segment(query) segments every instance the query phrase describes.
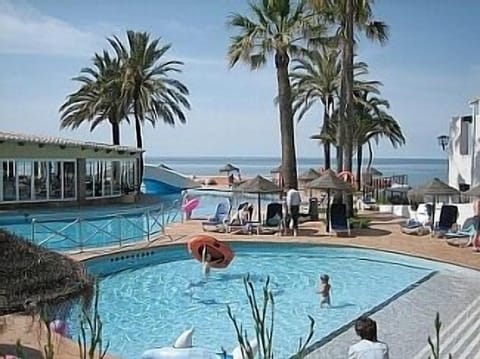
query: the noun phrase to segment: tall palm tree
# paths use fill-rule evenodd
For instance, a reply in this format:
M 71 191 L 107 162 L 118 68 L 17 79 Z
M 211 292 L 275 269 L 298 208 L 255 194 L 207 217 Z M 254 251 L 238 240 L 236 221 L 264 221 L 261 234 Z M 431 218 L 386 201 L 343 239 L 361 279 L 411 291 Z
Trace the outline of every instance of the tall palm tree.
M 322 49 L 310 52 L 306 57 L 294 60 L 294 64 L 291 75 L 293 96 L 294 100 L 293 105 L 293 110 L 299 122 L 317 101 L 323 105 L 323 124 L 318 138 L 322 140 L 324 151 L 325 169 L 330 169 L 331 165 L 330 145 L 331 143 L 326 135 L 329 125 L 330 117 L 334 110 L 335 100 L 338 96 L 338 90 L 340 86 L 340 79 L 341 69 L 338 57 L 339 53 L 338 50 L 328 47 L 323 47 Z
M 253 71 L 266 64 L 268 56 L 273 55 L 276 69 L 278 89 L 278 101 L 282 150 L 282 173 L 286 186 L 297 187 L 297 176 L 294 129 L 292 107 L 291 86 L 289 76 L 289 64 L 291 57 L 300 53 L 306 29 L 309 22 L 305 4 L 305 0 L 301 0 L 293 2 L 289 0 L 256 0 L 249 3 L 250 17 L 237 13 L 232 14 L 228 20 L 228 24 L 237 30 L 238 34 L 232 37 L 228 51 L 228 55 L 231 68 L 240 61 L 248 63 Z
M 82 68 L 80 76 L 74 78 L 73 80 L 80 82 L 81 86 L 78 90 L 70 94 L 60 108 L 61 118 L 61 128 L 69 128 L 76 129 L 86 122 L 90 122 L 90 131 L 93 131 L 99 125 L 107 121 L 111 125 L 112 131 L 112 141 L 114 145 L 120 145 L 120 123 L 125 120 L 128 121 L 126 109 L 121 98 L 122 83 L 121 80 L 121 68 L 119 60 L 110 56 L 105 50 L 102 54 L 95 54 L 92 67 Z
M 133 115 L 135 122 L 137 148 L 143 148 L 142 127 L 146 120 L 154 126 L 159 119 L 165 123 L 174 126 L 177 122 L 186 123 L 185 110 L 190 110 L 190 104 L 187 98 L 189 90 L 182 82 L 172 77 L 172 74 L 181 73 L 182 62 L 174 60 L 163 61 L 164 57 L 172 45 L 160 45 L 160 38 L 152 40 L 147 32 L 137 32 L 129 30 L 127 34 L 127 40 L 125 45 L 116 35 L 108 40 L 121 62 L 122 70 L 122 99 Z M 141 159 L 140 168 L 140 174 L 143 175 L 143 159 Z
M 315 9 L 329 14 L 330 21 L 337 27 L 336 32 L 342 54 L 342 69 L 341 92 L 339 104 L 340 126 L 339 124 L 337 138 L 343 149 L 343 156 L 337 157 L 337 166 L 347 171 L 352 171 L 353 150 L 351 128 L 348 123 L 353 121 L 355 108 L 353 91 L 354 93 L 354 72 L 353 68 L 354 58 L 355 32 L 363 33 L 369 39 L 378 41 L 382 44 L 386 42 L 388 38 L 388 27 L 384 22 L 374 20 L 372 8 L 375 0 L 310 0 L 311 4 Z M 350 216 L 353 214 L 353 195 L 347 196 L 347 208 Z
M 365 91 L 361 94 L 358 94 L 356 104 L 355 118 L 352 128 L 352 139 L 356 147 L 357 169 L 356 179 L 357 183 L 357 189 L 361 190 L 361 172 L 363 157 L 363 146 L 367 143 L 369 150 L 369 164 L 367 167 L 369 170 L 372 160 L 372 141 L 377 141 L 382 137 L 389 139 L 393 147 L 395 147 L 405 144 L 405 138 L 397 121 L 385 111 L 390 107 L 388 101 L 379 98 L 375 96 L 371 96 L 369 92 Z

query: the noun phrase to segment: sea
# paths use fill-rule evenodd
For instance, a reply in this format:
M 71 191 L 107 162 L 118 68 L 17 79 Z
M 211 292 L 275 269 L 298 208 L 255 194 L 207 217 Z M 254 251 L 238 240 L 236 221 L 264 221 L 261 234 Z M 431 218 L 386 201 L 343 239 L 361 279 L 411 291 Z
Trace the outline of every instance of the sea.
M 250 177 L 259 174 L 263 176 L 271 176 L 271 170 L 280 166 L 280 158 L 272 157 L 147 157 L 145 163 L 157 165 L 163 164 L 179 172 L 187 175 L 206 176 L 215 176 L 220 175 L 219 170 L 221 167 L 229 163 L 239 168 L 242 176 Z M 401 175 L 408 175 L 408 184 L 414 187 L 426 183 L 436 177 L 446 182 L 448 181 L 448 159 L 409 158 L 376 158 L 373 163 L 373 167 L 381 172 L 384 176 Z M 301 158 L 297 158 L 299 174 L 306 171 L 310 168 L 318 169 L 324 166 L 324 161 L 320 158 Z M 335 161 L 333 161 L 333 168 L 335 165 Z

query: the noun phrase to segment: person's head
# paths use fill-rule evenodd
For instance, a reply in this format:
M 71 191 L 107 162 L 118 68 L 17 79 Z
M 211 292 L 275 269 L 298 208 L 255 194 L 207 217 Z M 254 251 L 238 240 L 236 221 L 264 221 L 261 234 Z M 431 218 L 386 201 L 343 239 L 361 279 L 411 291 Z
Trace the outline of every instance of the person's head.
M 355 324 L 355 330 L 358 336 L 362 339 L 368 340 L 371 341 L 377 341 L 377 329 L 376 322 L 370 318 L 366 317 L 362 317 L 357 320 Z
M 322 274 L 320 277 L 321 282 L 326 283 L 330 282 L 329 281 L 329 276 L 326 274 Z

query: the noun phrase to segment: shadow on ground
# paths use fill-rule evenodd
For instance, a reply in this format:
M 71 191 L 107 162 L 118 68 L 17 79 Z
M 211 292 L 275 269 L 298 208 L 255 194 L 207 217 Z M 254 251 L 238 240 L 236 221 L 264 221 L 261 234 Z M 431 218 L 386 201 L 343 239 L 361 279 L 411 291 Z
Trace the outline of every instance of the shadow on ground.
M 360 237 L 364 236 L 371 237 L 376 237 L 387 236 L 392 233 L 391 231 L 382 229 L 372 228 L 367 228 L 365 229 L 355 229 L 354 231 L 355 235 Z

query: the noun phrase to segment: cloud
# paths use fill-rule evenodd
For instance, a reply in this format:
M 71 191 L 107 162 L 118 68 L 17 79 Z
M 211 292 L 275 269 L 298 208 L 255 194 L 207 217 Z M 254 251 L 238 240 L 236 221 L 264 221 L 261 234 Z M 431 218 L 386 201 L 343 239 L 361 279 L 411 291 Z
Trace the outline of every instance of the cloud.
M 103 46 L 104 38 L 92 32 L 78 28 L 69 23 L 54 17 L 43 14 L 23 1 L 18 1 L 0 0 L 0 54 L 26 54 L 80 56 L 90 55 Z

